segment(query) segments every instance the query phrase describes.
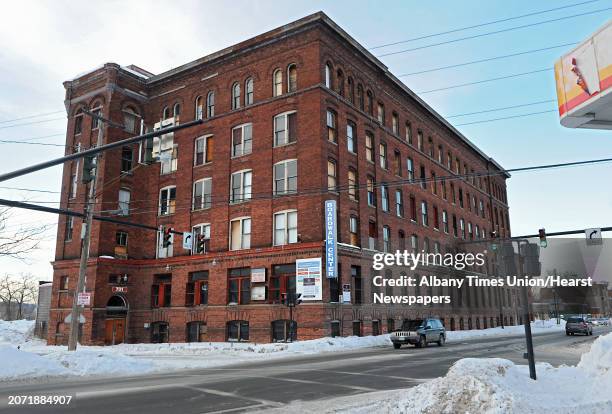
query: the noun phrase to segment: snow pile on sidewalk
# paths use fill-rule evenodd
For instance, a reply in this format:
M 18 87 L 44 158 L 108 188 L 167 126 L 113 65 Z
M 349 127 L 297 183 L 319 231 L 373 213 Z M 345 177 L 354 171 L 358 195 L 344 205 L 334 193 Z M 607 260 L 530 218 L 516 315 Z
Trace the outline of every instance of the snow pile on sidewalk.
M 445 377 L 438 378 L 410 389 L 393 393 L 394 398 L 390 398 L 388 393 L 375 402 L 370 398 L 362 403 L 334 410 L 336 412 L 364 413 L 374 407 L 380 412 L 396 413 L 415 412 L 440 413 L 485 413 L 489 414 L 508 413 L 554 413 L 559 414 L 581 412 L 606 414 L 612 412 L 612 333 L 597 339 L 593 344 L 590 351 L 582 356 L 581 362 L 577 366 L 553 368 L 550 364 L 542 363 L 537 365 L 537 381 L 532 381 L 529 377 L 528 366 L 515 364 L 509 360 L 495 358 L 487 359 L 468 358 L 457 361 L 450 369 Z M 329 401 L 330 405 L 341 407 L 343 405 Z
M 11 344 L 16 343 L 21 343 L 31 341 L 31 340 L 36 341 L 37 339 L 33 337 L 34 321 L 30 320 L 22 320 L 6 321 L 0 320 L 0 344 L 5 343 Z
M 468 339 L 495 336 L 505 336 L 524 335 L 524 325 L 515 325 L 513 326 L 507 326 L 503 328 L 499 327 L 477 330 L 447 331 L 447 341 L 458 341 Z M 555 319 L 550 319 L 548 320 L 536 320 L 530 323 L 533 334 L 543 333 L 557 331 L 564 331 L 566 321 L 561 319 L 558 326 Z

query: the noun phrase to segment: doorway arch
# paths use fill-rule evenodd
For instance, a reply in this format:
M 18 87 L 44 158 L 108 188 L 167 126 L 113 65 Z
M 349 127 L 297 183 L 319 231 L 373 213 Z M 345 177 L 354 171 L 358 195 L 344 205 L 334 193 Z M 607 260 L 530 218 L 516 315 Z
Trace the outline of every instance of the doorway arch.
M 124 296 L 118 295 L 114 295 L 109 298 L 106 305 L 105 332 L 105 345 L 115 345 L 124 343 L 127 331 L 127 318 L 129 307 L 127 300 Z

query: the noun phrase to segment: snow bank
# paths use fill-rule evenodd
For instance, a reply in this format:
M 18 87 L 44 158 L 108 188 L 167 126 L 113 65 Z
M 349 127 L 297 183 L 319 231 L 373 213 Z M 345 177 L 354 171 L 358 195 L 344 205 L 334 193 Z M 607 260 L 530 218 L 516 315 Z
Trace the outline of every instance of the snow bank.
M 34 321 L 26 320 L 4 321 L 0 320 L 0 344 L 19 344 L 31 340 L 32 338 L 34 327 Z
M 56 361 L 50 360 L 36 354 L 20 350 L 7 346 L 0 346 L 0 361 L 2 361 L 0 365 L 0 381 L 5 380 L 11 380 L 34 377 L 56 376 L 67 375 L 69 374 L 68 370 Z

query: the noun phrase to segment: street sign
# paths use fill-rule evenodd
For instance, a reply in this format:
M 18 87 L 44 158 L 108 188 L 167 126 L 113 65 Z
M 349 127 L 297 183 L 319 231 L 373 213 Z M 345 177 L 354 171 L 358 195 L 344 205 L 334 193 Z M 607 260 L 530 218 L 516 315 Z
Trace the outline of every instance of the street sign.
M 190 232 L 184 232 L 183 235 L 183 248 L 187 250 L 192 250 L 193 240 L 193 234 Z
M 585 234 L 586 240 L 587 245 L 599 245 L 603 244 L 601 229 L 599 228 L 591 228 L 585 230 Z
M 125 286 L 113 286 L 112 288 L 112 292 L 115 293 L 126 293 L 128 292 L 128 288 Z
M 89 306 L 91 302 L 91 293 L 89 292 L 82 292 L 78 294 L 77 300 L 77 304 L 80 306 Z
M 342 302 L 345 303 L 350 303 L 351 301 L 351 285 L 349 284 L 343 284 L 342 298 Z

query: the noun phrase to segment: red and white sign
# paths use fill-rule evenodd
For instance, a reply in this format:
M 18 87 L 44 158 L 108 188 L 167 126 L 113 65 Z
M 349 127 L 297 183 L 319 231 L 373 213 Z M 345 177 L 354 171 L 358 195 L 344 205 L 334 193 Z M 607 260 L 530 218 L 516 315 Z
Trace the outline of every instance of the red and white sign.
M 112 288 L 112 292 L 115 293 L 126 293 L 128 292 L 128 288 L 125 286 L 113 286 Z
M 83 292 L 78 294 L 77 300 L 77 304 L 80 306 L 89 306 L 91 302 L 91 293 L 89 292 Z

